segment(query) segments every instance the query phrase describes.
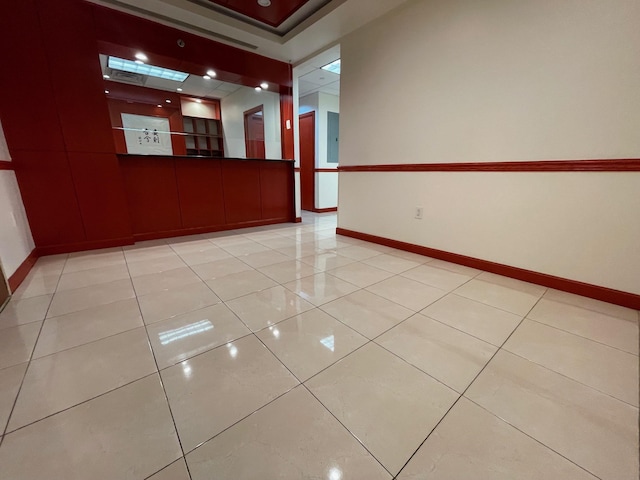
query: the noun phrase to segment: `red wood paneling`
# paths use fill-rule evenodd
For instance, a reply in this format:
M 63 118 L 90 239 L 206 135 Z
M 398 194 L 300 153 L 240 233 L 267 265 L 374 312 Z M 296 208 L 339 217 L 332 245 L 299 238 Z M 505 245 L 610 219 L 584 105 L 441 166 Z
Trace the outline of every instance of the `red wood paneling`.
M 239 223 L 251 221 L 260 220 L 262 216 L 261 206 L 260 161 L 225 160 L 222 160 L 223 187 L 225 203 L 227 205 L 226 216 L 227 223 Z
M 175 163 L 183 228 L 191 228 L 224 225 L 226 221 L 225 216 L 225 204 L 223 194 L 221 160 L 201 159 L 177 159 Z
M 114 146 L 110 131 L 108 111 L 104 99 L 104 86 L 93 25 L 92 11 L 90 4 L 73 0 L 38 0 L 37 6 L 48 59 L 48 65 L 55 94 L 55 99 L 67 151 L 114 153 Z
M 12 153 L 16 168 L 16 174 L 31 229 L 36 246 L 47 245 L 56 245 L 81 242 L 85 240 L 85 235 L 66 152 L 46 152 L 18 150 Z
M 2 48 L 3 73 L 0 77 L 0 116 L 8 146 L 12 153 L 20 149 L 34 151 L 65 150 L 52 88 L 44 46 L 45 41 L 41 34 L 35 0 L 24 0 L 19 2 L 1 7 L 0 18 L 0 40 Z
M 300 162 L 300 175 L 301 203 L 302 209 L 314 211 L 315 205 L 315 112 L 310 112 L 299 116 Z
M 120 161 L 132 225 L 133 234 L 176 230 L 182 227 L 174 162 L 174 158 L 150 157 L 124 157 Z
M 132 58 L 136 51 L 143 51 L 148 56 L 150 64 L 156 64 L 154 59 L 156 55 L 169 59 L 180 59 L 180 63 L 165 66 L 191 73 L 204 75 L 207 69 L 212 68 L 218 73 L 217 79 L 239 83 L 249 86 L 256 86 L 263 81 L 286 86 L 292 86 L 292 78 L 289 65 L 285 63 L 169 27 L 93 4 L 96 36 L 100 43 L 102 53 L 110 53 L 110 46 L 123 46 L 131 48 L 128 58 Z M 185 42 L 184 48 L 177 45 L 178 38 Z M 121 47 L 115 51 L 122 55 L 123 49 Z
M 261 202 L 263 219 L 275 219 L 292 220 L 291 200 L 293 189 L 292 181 L 293 179 L 291 162 L 263 162 L 260 167 Z
M 414 253 L 463 265 L 501 275 L 588 297 L 634 309 L 640 309 L 640 295 L 620 291 L 532 271 L 453 253 L 363 233 L 337 227 L 336 233 L 342 235 L 367 241 Z
M 277 27 L 304 5 L 309 0 L 274 0 L 269 7 L 261 7 L 257 2 L 244 0 L 209 0 L 212 2 L 271 26 Z
M 92 241 L 132 237 L 132 232 L 122 178 L 117 157 L 113 154 L 95 153 L 85 153 L 69 152 L 68 156 L 87 240 Z
M 3 61 L 11 70 L 10 75 L 0 75 L 0 115 L 38 251 L 70 251 L 100 245 L 129 242 L 131 227 L 136 232 L 182 229 L 173 160 L 155 158 L 152 166 L 143 160 L 136 166 L 131 162 L 118 176 L 114 156 L 115 146 L 97 53 L 107 48 L 131 54 L 141 50 L 149 54 L 150 62 L 162 58 L 167 66 L 199 74 L 209 67 L 219 71 L 219 80 L 230 80 L 253 86 L 265 80 L 276 90 L 291 86 L 291 69 L 287 64 L 142 19 L 79 0 L 24 0 L 0 7 L 0 39 L 6 47 L 2 53 Z M 250 209 L 241 201 L 239 218 L 260 218 L 259 189 L 250 191 L 259 201 Z M 125 197 L 122 177 L 130 188 L 128 200 L 132 217 L 129 228 L 129 210 L 122 207 Z M 248 177 L 250 184 L 259 186 L 259 174 L 255 172 Z M 177 45 L 177 39 L 185 40 L 184 49 Z M 185 221 L 199 223 L 198 218 Z
M 510 162 L 490 162 L 456 163 L 410 164 L 374 165 L 339 166 L 337 171 L 344 172 L 423 172 L 427 171 L 464 172 L 482 171 L 499 172 L 524 172 L 547 171 L 640 171 L 640 159 L 600 159 L 598 160 L 557 160 Z

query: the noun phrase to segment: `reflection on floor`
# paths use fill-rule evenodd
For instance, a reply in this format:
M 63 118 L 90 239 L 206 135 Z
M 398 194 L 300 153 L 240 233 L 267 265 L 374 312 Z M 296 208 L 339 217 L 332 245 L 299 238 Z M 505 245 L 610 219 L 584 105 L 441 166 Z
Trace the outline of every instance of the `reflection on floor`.
M 306 215 L 303 223 L 147 242 L 128 247 L 41 258 L 0 318 L 0 479 L 139 479 L 170 480 L 306 478 L 323 479 L 534 479 L 627 479 L 638 478 L 638 312 L 468 268 L 335 235 L 336 214 Z

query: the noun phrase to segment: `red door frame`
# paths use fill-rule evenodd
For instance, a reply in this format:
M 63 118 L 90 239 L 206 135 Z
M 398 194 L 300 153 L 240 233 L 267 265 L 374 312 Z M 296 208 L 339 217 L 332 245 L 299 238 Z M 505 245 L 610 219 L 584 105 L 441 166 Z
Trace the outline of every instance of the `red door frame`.
M 300 163 L 301 208 L 304 210 L 315 211 L 315 110 L 299 116 Z
M 264 105 L 259 105 L 259 106 L 246 111 L 244 113 L 245 142 L 246 148 L 246 158 L 264 159 L 266 158 L 265 147 L 264 120 Z M 262 112 L 262 140 L 249 140 L 249 125 L 251 117 L 258 112 Z

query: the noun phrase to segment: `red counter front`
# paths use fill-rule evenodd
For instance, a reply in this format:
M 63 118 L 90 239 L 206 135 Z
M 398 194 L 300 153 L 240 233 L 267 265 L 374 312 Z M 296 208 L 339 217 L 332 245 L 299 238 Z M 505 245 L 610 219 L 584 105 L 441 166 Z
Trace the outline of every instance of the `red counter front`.
M 213 158 L 161 156 L 118 155 L 123 178 L 132 228 L 135 240 L 141 240 L 191 234 L 294 221 L 294 183 L 293 162 L 288 160 L 219 159 Z

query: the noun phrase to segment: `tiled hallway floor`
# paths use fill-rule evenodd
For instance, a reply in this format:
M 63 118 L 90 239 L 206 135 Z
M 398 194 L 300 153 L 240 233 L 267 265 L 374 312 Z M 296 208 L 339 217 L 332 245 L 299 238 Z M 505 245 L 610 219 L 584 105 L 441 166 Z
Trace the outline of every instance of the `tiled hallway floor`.
M 638 312 L 436 260 L 335 235 L 336 215 L 305 215 L 303 223 L 142 243 L 129 247 L 41 258 L 0 317 L 0 460 L 0 479 L 22 480 L 229 479 L 492 479 L 638 479 Z

